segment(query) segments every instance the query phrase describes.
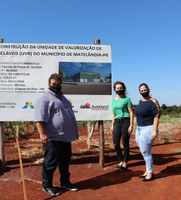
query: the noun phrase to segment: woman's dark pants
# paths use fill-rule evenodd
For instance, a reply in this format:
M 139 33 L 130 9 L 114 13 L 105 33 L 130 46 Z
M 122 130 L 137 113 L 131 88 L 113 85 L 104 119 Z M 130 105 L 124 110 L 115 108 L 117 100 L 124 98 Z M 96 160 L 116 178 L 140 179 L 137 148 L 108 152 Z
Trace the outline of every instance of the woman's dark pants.
M 122 118 L 118 119 L 115 119 L 114 123 L 113 134 L 113 141 L 114 147 L 118 157 L 118 160 L 124 162 L 128 162 L 129 156 L 130 147 L 129 144 L 130 134 L 128 133 L 128 129 L 130 125 L 130 118 Z M 124 154 L 122 152 L 122 148 L 121 150 L 120 143 L 122 137 L 122 141 Z

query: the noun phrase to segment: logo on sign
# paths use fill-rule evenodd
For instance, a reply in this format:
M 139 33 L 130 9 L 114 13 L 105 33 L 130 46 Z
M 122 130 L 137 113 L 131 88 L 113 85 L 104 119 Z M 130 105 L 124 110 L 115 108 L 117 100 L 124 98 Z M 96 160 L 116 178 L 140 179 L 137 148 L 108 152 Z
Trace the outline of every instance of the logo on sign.
M 90 103 L 85 103 L 85 104 L 80 106 L 81 109 L 87 108 L 85 109 L 90 109 L 91 106 Z
M 82 105 L 80 105 L 80 109 L 90 109 L 94 111 L 108 111 L 109 109 L 109 105 L 91 105 L 90 103 L 86 103 Z
M 33 103 L 31 102 L 25 102 L 25 105 L 21 108 L 23 109 L 27 109 L 29 107 L 32 109 L 34 109 Z

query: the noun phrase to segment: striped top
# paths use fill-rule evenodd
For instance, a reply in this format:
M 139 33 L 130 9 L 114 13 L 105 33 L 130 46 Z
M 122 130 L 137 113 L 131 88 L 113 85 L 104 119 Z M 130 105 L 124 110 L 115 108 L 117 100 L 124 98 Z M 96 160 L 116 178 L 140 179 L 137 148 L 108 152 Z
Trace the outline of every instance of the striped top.
M 153 98 L 152 98 L 148 101 L 144 101 L 140 100 L 139 103 L 138 107 L 136 109 L 135 114 L 137 118 L 137 125 L 140 126 L 146 126 L 153 125 L 154 119 L 155 117 L 159 118 L 161 113 L 160 108 L 160 106 L 157 100 Z

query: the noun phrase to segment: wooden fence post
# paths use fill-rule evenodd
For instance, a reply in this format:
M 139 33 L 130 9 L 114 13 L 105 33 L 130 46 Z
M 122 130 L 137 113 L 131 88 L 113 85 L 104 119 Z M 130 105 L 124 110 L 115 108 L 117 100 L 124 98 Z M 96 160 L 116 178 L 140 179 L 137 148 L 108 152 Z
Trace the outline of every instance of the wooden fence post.
M 22 183 L 23 189 L 24 200 L 27 200 L 27 196 L 25 183 L 25 179 L 24 175 L 23 166 L 21 152 L 19 141 L 19 128 L 20 127 L 16 126 L 16 133 L 15 138 L 18 150 L 19 161 L 21 174 L 22 179 Z
M 99 163 L 101 167 L 104 167 L 105 164 L 104 159 L 104 147 L 105 143 L 104 136 L 104 131 L 103 120 L 99 120 L 98 122 L 98 126 L 99 140 Z M 92 123 L 89 121 L 88 120 L 87 126 L 88 134 L 87 141 L 88 149 L 90 149 L 90 141 L 94 131 L 96 124 L 97 121 L 93 121 L 93 123 Z M 95 41 L 94 39 L 94 45 L 100 45 L 100 39 L 96 39 Z
M 87 123 L 88 136 L 87 139 L 88 151 L 90 149 L 91 143 L 91 138 L 95 129 L 96 123 L 98 121 L 93 121 L 92 124 L 89 120 Z
M 99 140 L 99 163 L 101 167 L 104 167 L 105 163 L 104 158 L 104 148 L 105 144 L 104 135 L 104 124 L 103 120 L 99 120 L 98 123 Z M 100 39 L 96 39 L 95 41 L 94 39 L 94 44 L 96 45 L 100 45 Z
M 104 125 L 103 120 L 99 120 L 98 123 L 99 140 L 99 163 L 101 167 L 104 167 L 105 163 L 104 158 L 104 147 L 105 143 L 104 136 Z
M 103 123 L 104 124 L 103 120 L 99 120 L 98 123 L 99 140 L 99 163 L 101 167 L 104 167 L 105 163 L 104 158 L 104 148 L 105 144 L 104 137 L 104 127 Z M 96 45 L 100 45 L 101 41 L 100 43 L 100 39 L 96 39 L 95 41 L 94 39 L 94 44 Z

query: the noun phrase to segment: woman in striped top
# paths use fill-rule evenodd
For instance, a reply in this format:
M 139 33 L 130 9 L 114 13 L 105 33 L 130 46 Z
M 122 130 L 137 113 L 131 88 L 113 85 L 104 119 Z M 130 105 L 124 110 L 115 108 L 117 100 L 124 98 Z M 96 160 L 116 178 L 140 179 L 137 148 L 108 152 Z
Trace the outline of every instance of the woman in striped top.
M 146 170 L 144 174 L 140 175 L 140 178 L 143 178 L 143 181 L 149 181 L 154 179 L 153 166 L 153 160 L 151 151 L 152 147 L 152 145 L 158 134 L 158 130 L 160 114 L 160 107 L 158 101 L 150 96 L 150 90 L 147 84 L 146 83 L 142 83 L 139 87 L 139 91 L 142 96 L 142 98 L 139 102 L 139 104 L 135 112 L 136 117 L 137 119 L 136 140 L 137 144 L 139 147 L 142 155 L 146 164 Z

